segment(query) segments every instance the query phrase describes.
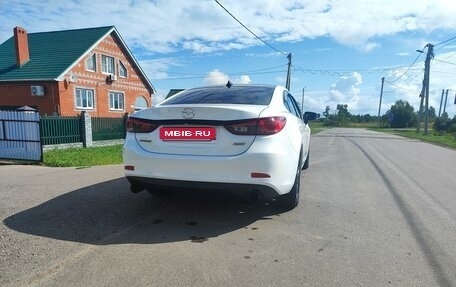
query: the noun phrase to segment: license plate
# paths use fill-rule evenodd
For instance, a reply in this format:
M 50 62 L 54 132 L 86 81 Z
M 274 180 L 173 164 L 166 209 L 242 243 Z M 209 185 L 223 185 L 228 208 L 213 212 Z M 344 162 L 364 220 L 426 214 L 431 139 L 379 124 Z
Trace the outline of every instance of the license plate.
M 212 127 L 160 127 L 160 139 L 164 141 L 211 141 L 216 139 L 216 129 Z

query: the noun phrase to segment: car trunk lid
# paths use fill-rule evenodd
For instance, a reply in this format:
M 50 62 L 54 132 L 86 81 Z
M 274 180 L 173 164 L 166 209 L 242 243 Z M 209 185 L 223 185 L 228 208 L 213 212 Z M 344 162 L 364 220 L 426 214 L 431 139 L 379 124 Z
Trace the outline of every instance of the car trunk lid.
M 136 133 L 135 136 L 138 143 L 145 151 L 154 153 L 187 155 L 190 156 L 198 155 L 219 156 L 232 156 L 240 154 L 246 151 L 251 145 L 255 139 L 255 135 L 236 135 L 226 129 L 225 125 L 238 123 L 250 119 L 257 119 L 266 106 L 244 105 L 212 105 L 200 106 L 185 105 L 176 106 L 171 105 L 167 106 L 160 106 L 139 112 L 132 116 L 150 120 L 159 125 L 156 129 L 149 133 Z

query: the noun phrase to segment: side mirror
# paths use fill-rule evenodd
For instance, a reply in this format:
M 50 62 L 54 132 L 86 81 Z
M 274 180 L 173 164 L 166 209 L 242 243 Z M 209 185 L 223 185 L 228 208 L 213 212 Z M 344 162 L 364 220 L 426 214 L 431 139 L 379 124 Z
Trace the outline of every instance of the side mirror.
M 310 121 L 318 119 L 320 116 L 321 115 L 314 112 L 305 112 L 303 116 L 303 120 L 306 125 L 309 121 Z

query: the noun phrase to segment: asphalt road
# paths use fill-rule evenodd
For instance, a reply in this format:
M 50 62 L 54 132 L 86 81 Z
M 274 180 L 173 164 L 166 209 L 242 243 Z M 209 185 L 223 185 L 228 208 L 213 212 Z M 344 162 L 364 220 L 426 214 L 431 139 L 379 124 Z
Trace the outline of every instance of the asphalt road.
M 131 194 L 120 165 L 79 169 L 0 165 L 0 286 L 456 286 L 456 151 L 400 137 L 356 129 L 330 129 L 315 135 L 312 140 L 310 169 L 302 173 L 302 201 L 296 210 L 285 212 L 273 202 L 250 204 L 226 195 L 210 195 L 199 192 L 178 193 L 170 197 L 154 198 L 145 193 Z

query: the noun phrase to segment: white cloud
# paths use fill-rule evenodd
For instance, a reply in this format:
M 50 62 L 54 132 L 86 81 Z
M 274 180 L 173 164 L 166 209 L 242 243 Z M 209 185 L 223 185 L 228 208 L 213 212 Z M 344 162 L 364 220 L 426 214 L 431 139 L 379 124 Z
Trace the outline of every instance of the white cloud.
M 204 84 L 209 85 L 219 85 L 226 84 L 230 79 L 233 83 L 242 84 L 247 84 L 251 83 L 251 79 L 249 75 L 242 75 L 239 77 L 235 78 L 231 78 L 226 74 L 222 72 L 217 69 L 216 69 L 212 71 L 208 73 L 208 74 L 204 79 Z
M 325 107 L 329 106 L 333 113 L 338 104 L 348 104 L 348 111 L 353 114 L 366 114 L 368 113 L 372 115 L 376 114 L 376 107 L 378 107 L 378 94 L 376 91 L 364 90 L 361 96 L 361 87 L 363 82 L 362 75 L 356 72 L 354 72 L 349 75 L 342 76 L 334 83 L 330 87 L 329 91 L 325 91 L 305 90 L 304 110 L 309 110 L 321 113 L 323 112 Z M 295 95 L 299 100 L 302 98 L 298 95 Z
M 227 83 L 229 79 L 228 75 L 216 69 L 212 71 L 204 78 L 204 83 L 207 85 L 218 85 L 225 84 Z
M 362 51 L 367 53 L 370 52 L 375 49 L 380 47 L 381 45 L 378 43 L 369 42 L 364 44 L 357 47 Z
M 32 32 L 47 31 L 109 25 L 115 25 L 130 47 L 143 49 L 147 51 L 165 53 L 182 48 L 191 50 L 198 53 L 205 53 L 235 49 L 242 49 L 249 46 L 263 44 L 231 18 L 215 1 L 205 0 L 192 1 L 172 0 L 140 1 L 91 1 L 87 0 L 73 1 L 61 1 L 57 0 L 24 2 L 19 0 L 12 0 L 2 7 L 2 26 L 0 30 L 0 43 L 11 36 L 13 26 L 20 25 Z M 225 7 L 261 38 L 272 43 L 276 41 L 289 42 L 324 36 L 330 37 L 343 44 L 361 48 L 368 51 L 379 46 L 371 40 L 377 37 L 410 31 L 420 31 L 428 33 L 438 29 L 456 29 L 456 5 L 450 0 L 429 1 L 363 0 L 338 1 L 326 0 L 317 1 L 309 0 L 294 1 L 282 0 L 255 0 L 247 1 L 235 0 L 224 3 Z
M 349 76 L 341 76 L 337 82 L 331 85 L 330 94 L 331 100 L 340 101 L 337 103 L 346 103 L 354 100 L 358 97 L 360 90 L 359 86 L 360 86 L 362 82 L 362 75 L 356 72 L 354 72 Z
M 140 60 L 139 59 L 139 63 L 141 67 L 151 80 L 169 79 L 170 75 L 168 74 L 168 70 L 173 67 L 178 67 L 182 66 L 186 64 L 186 62 L 175 58 L 156 58 L 158 59 Z
M 250 79 L 249 75 L 243 75 L 241 76 L 240 76 L 238 80 L 236 80 L 237 83 L 242 84 L 249 84 L 251 83 L 251 79 Z
M 13 27 L 22 26 L 31 33 L 37 32 L 114 25 L 139 61 L 141 66 L 151 80 L 168 79 L 174 75 L 170 73 L 173 67 L 188 66 L 192 59 L 163 58 L 151 60 L 155 54 L 188 51 L 195 54 L 211 54 L 264 45 L 235 21 L 213 0 L 196 0 L 192 1 L 174 0 L 137 1 L 127 0 L 111 1 L 103 0 L 95 1 L 91 0 L 65 1 L 56 0 L 36 1 L 10 0 L 7 5 L 1 5 L 0 43 L 11 37 Z M 431 37 L 437 37 L 437 32 L 456 30 L 456 6 L 452 0 L 417 1 L 413 0 L 339 0 L 294 0 L 230 0 L 221 3 L 258 36 L 274 46 L 286 43 L 283 47 L 291 47 L 291 43 L 320 37 L 330 39 L 365 52 L 379 51 L 384 36 L 402 35 L 412 31 L 412 37 L 395 37 L 393 41 L 402 43 L 405 51 L 419 42 L 419 49 L 429 42 Z M 375 101 L 370 102 L 370 95 L 378 95 L 378 91 L 363 86 L 362 77 L 354 74 L 345 79 L 341 78 L 328 89 L 309 94 L 309 103 L 315 95 L 315 103 L 321 102 L 322 106 L 337 104 L 335 100 L 345 101 L 351 110 L 357 109 L 361 111 L 371 104 L 371 111 Z M 431 105 L 439 105 L 441 89 L 446 88 L 456 90 L 454 78 L 454 65 L 433 62 L 431 73 Z M 413 77 L 418 71 L 410 71 L 395 83 L 402 88 L 388 86 L 398 99 L 405 98 L 417 107 L 418 98 L 415 91 L 420 90 L 422 76 Z M 204 84 L 224 84 L 231 77 L 219 70 L 212 70 L 204 79 Z M 266 48 L 255 55 L 258 59 L 284 56 Z M 444 59 L 447 51 L 455 47 L 448 45 L 439 51 L 437 58 Z M 240 83 L 249 82 L 250 77 L 242 76 L 231 80 Z M 309 53 L 329 47 L 310 47 L 301 53 Z M 285 78 L 276 78 L 277 84 L 285 85 Z M 216 63 L 208 69 L 225 69 Z M 396 77 L 405 71 L 401 69 L 395 72 Z M 455 104 L 447 107 L 455 113 Z

